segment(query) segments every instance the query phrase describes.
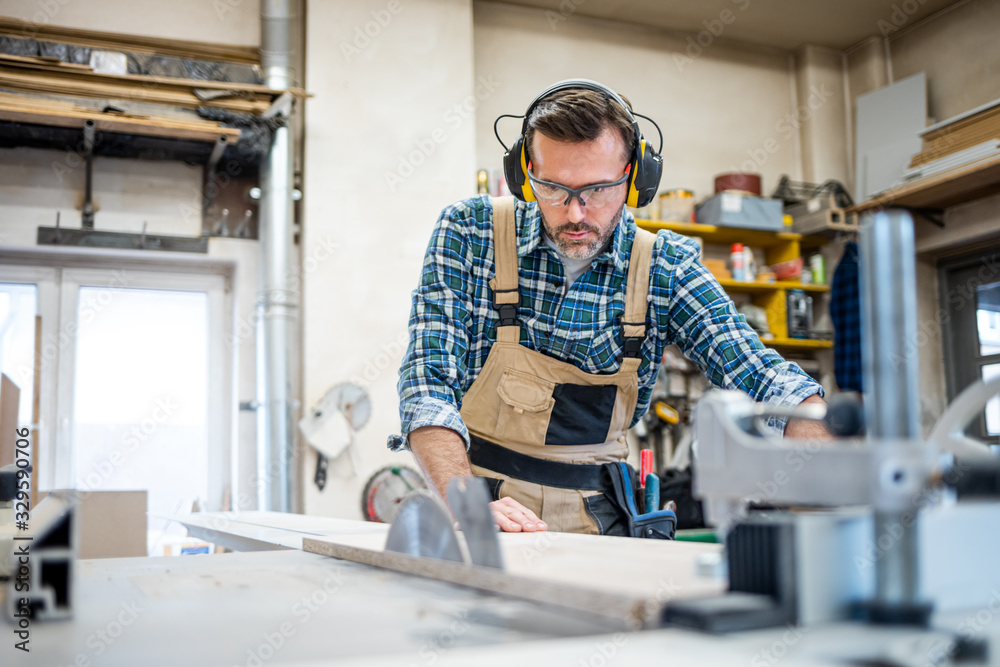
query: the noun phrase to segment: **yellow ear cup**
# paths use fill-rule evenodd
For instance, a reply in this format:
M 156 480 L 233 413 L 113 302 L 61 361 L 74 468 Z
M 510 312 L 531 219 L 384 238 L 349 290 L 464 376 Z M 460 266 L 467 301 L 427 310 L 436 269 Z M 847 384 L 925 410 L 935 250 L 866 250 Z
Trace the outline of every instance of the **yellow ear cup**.
M 521 187 L 522 197 L 525 202 L 531 202 L 535 201 L 535 196 L 534 196 L 530 181 L 527 176 L 528 168 L 524 142 L 521 143 L 520 158 L 520 162 L 521 172 L 524 176 L 524 181 Z
M 626 205 L 630 207 L 637 208 L 639 199 L 639 192 L 635 186 L 635 182 L 640 170 L 639 166 L 645 154 L 646 148 L 646 141 L 640 139 L 636 158 L 631 167 L 630 178 L 628 182 L 628 193 L 626 201 Z

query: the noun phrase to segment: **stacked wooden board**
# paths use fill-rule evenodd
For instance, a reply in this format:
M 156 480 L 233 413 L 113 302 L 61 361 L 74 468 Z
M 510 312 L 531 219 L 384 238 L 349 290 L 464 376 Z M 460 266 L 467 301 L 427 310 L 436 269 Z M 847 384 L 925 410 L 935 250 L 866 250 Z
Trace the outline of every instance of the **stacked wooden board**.
M 56 65 L 46 66 L 5 58 L 0 60 L 0 88 L 29 93 L 64 95 L 160 104 L 184 108 L 215 107 L 235 112 L 261 114 L 269 108 L 273 99 L 282 92 L 258 84 L 234 83 L 136 75 L 119 75 L 99 73 L 86 69 L 68 68 Z M 302 95 L 303 91 L 290 91 Z
M 182 117 L 121 113 L 103 113 L 99 110 L 78 105 L 71 102 L 34 96 L 20 95 L 0 92 L 0 120 L 51 126 L 82 128 L 87 120 L 94 120 L 96 131 L 212 142 L 225 135 L 228 144 L 235 144 L 241 133 L 239 129 L 224 127 L 218 122 L 204 120 L 194 117 Z
M 932 126 L 922 132 L 922 151 L 912 158 L 910 167 L 913 168 L 933 162 L 992 140 L 1000 138 L 1000 98 L 970 111 Z

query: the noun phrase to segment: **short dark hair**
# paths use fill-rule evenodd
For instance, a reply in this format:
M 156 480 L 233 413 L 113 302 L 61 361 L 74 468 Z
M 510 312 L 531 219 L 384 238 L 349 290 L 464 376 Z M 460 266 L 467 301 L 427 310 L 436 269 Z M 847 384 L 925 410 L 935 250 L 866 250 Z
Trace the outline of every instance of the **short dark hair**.
M 537 131 L 556 141 L 575 143 L 595 140 L 605 128 L 609 127 L 619 133 L 625 146 L 624 161 L 629 162 L 634 151 L 636 138 L 632 119 L 627 111 L 616 101 L 605 93 L 584 89 L 570 89 L 558 91 L 544 98 L 533 108 L 527 119 L 527 127 L 525 131 L 525 148 L 528 159 L 532 159 L 533 135 Z M 626 103 L 631 108 L 630 102 L 623 97 Z

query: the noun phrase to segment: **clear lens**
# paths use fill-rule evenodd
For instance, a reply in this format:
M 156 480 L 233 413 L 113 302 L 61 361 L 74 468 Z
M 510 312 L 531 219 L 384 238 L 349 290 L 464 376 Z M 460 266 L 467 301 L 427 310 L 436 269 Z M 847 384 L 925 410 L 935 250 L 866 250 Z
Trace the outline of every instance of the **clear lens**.
M 586 206 L 598 208 L 605 206 L 609 204 L 618 197 L 621 191 L 622 185 L 610 186 L 600 187 L 584 191 L 581 195 Z
M 534 180 L 531 185 L 536 198 L 550 205 L 557 206 L 562 206 L 566 201 L 568 195 L 567 191 L 561 188 L 544 184 Z

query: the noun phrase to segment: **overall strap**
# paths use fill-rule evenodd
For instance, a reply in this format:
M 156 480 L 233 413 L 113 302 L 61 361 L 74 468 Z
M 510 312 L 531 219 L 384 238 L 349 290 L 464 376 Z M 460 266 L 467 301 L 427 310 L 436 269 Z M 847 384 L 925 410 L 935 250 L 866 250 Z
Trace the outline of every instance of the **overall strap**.
M 653 246 L 656 240 L 656 234 L 637 228 L 635 234 L 630 255 L 625 298 L 625 310 L 622 323 L 624 344 L 623 365 L 633 366 L 637 370 L 641 357 L 641 348 L 645 337 L 646 329 L 645 323 L 648 306 L 647 299 Z
M 515 219 L 515 198 L 512 196 L 492 197 L 494 245 L 495 276 L 489 283 L 493 293 L 493 304 L 499 315 L 499 322 L 497 330 L 497 342 L 519 343 L 520 329 L 517 318 L 517 307 L 519 303 L 518 277 L 517 238 Z

